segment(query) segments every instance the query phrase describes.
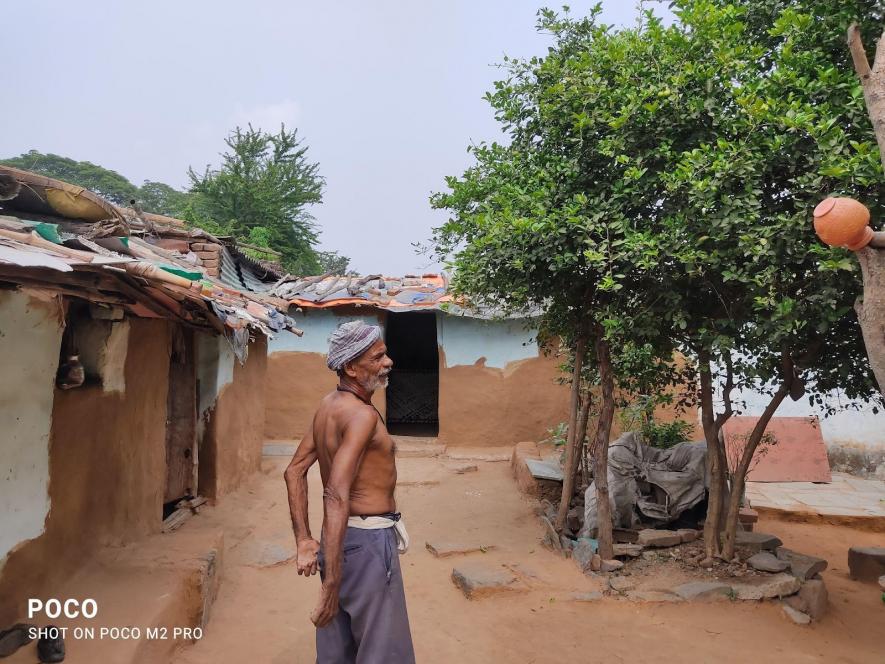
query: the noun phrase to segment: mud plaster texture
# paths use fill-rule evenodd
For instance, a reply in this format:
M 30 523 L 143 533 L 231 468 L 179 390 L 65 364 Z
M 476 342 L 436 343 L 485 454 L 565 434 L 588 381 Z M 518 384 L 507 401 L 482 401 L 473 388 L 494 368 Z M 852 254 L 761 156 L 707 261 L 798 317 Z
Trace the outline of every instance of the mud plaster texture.
M 555 382 L 559 374 L 557 357 L 544 355 L 508 363 L 503 369 L 485 367 L 482 361 L 470 366 L 447 367 L 444 350 L 440 349 L 439 400 L 439 441 L 450 446 L 497 446 L 514 444 L 521 441 L 538 441 L 546 437 L 548 429 L 568 418 L 569 387 Z
M 123 544 L 160 529 L 165 472 L 165 418 L 170 347 L 168 323 L 161 320 L 131 319 L 125 373 L 126 393 L 107 393 L 99 386 L 86 386 L 66 391 L 55 389 L 49 451 L 50 487 L 50 510 L 43 534 L 18 546 L 11 552 L 0 576 L 0 626 L 7 624 L 23 612 L 27 597 L 53 597 L 53 589 L 99 547 Z
M 267 373 L 267 339 L 260 335 L 250 346 L 245 366 L 235 362 L 232 382 L 223 387 L 214 406 L 205 412 L 206 423 L 199 450 L 198 486 L 200 495 L 216 499 L 238 487 L 246 477 L 259 469 L 265 428 L 265 381 Z
M 267 439 L 278 440 L 297 440 L 305 434 L 321 399 L 338 385 L 338 376 L 327 368 L 325 354 L 301 352 L 277 352 L 268 356 L 265 389 L 266 417 L 264 432 Z M 382 414 L 386 416 L 386 403 L 383 390 L 375 393 L 372 401 Z

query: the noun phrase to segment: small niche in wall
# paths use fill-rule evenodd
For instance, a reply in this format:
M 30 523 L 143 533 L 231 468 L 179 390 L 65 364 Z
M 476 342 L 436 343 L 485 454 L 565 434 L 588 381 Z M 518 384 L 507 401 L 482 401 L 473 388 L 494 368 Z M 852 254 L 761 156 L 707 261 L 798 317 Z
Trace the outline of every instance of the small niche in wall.
M 100 386 L 106 391 L 125 391 L 125 356 L 128 337 L 128 323 L 124 318 L 121 310 L 104 307 L 75 298 L 70 297 L 67 301 L 65 327 L 62 339 L 56 385 L 62 389 L 70 389 L 86 385 Z

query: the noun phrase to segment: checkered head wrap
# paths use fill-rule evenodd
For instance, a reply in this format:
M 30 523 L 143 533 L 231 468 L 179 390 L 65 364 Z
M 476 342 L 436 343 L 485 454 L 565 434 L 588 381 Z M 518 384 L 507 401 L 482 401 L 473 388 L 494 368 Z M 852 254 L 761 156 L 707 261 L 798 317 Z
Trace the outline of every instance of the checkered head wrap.
M 361 321 L 351 321 L 338 326 L 329 339 L 329 350 L 327 358 L 327 365 L 329 369 L 337 372 L 347 363 L 358 357 L 374 343 L 381 338 L 381 327 L 369 325 Z

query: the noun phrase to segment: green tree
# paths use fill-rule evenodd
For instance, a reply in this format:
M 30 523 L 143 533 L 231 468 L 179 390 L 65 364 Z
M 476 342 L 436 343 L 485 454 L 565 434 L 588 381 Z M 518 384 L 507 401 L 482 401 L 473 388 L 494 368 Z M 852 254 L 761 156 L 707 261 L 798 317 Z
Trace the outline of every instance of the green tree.
M 38 173 L 82 187 L 100 195 L 113 204 L 129 207 L 132 200 L 136 200 L 144 211 L 176 217 L 181 216 L 187 204 L 188 194 L 161 182 L 145 181 L 141 188 L 135 185 L 122 175 L 118 173 L 87 161 L 79 161 L 50 153 L 45 154 L 33 150 L 14 158 L 0 160 L 0 164 L 3 164 Z
M 708 556 L 731 554 L 747 462 L 741 459 L 729 497 L 725 488 L 726 466 L 718 433 L 733 411 L 729 394 L 740 386 L 770 391 L 771 401 L 747 445 L 750 458 L 774 412 L 787 395 L 823 404 L 833 388 L 862 399 L 874 394 L 851 304 L 857 292 L 857 276 L 844 251 L 821 247 L 809 237 L 810 212 L 818 198 L 832 192 L 853 193 L 881 208 L 879 159 L 843 47 L 825 35 L 842 36 L 859 3 L 831 0 L 822 15 L 819 2 L 736 3 L 707 0 L 681 0 L 673 3 L 679 22 L 669 27 L 646 11 L 637 27 L 617 30 L 598 24 L 598 8 L 581 20 L 542 10 L 538 27 L 553 35 L 554 45 L 543 58 L 504 62 L 509 78 L 496 83 L 489 100 L 510 139 L 509 145 L 481 144 L 471 149 L 477 163 L 460 178 L 447 179 L 451 193 L 435 195 L 433 204 L 452 210 L 452 219 L 435 233 L 436 250 L 451 258 L 458 290 L 508 306 L 536 305 L 576 352 L 575 367 L 580 364 L 579 340 L 591 341 L 606 404 L 614 381 L 632 378 L 617 358 L 627 348 L 645 348 L 642 372 L 667 376 L 674 347 L 690 359 L 681 374 L 686 384 L 699 377 L 697 393 L 714 482 L 705 533 Z M 609 432 L 602 414 L 597 427 L 597 462 L 603 460 Z M 724 552 L 718 534 L 727 525 Z M 597 478 L 603 480 L 605 465 L 597 465 Z
M 298 274 L 314 274 L 321 270 L 316 250 L 317 230 L 309 210 L 310 206 L 321 203 L 324 182 L 318 171 L 318 164 L 309 162 L 306 155 L 308 148 L 297 138 L 297 130 L 289 131 L 283 125 L 278 134 L 270 134 L 250 126 L 244 129 L 238 127 L 225 139 L 229 150 L 223 154 L 221 167 L 213 170 L 208 167 L 201 175 L 190 168 L 193 200 L 186 214 L 189 221 L 201 226 L 211 221 L 220 229 L 241 239 L 250 238 L 262 240 L 282 254 L 281 262 L 287 271 Z
M 38 173 L 82 187 L 100 195 L 114 204 L 128 206 L 130 200 L 137 197 L 139 188 L 119 173 L 86 161 L 78 161 L 51 153 L 45 154 L 32 150 L 19 156 L 0 161 L 3 164 Z

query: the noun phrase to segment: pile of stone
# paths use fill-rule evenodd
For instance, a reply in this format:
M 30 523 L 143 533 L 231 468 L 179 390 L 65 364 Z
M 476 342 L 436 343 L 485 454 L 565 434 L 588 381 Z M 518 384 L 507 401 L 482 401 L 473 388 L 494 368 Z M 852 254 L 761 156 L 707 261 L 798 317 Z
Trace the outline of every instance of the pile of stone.
M 668 602 L 734 600 L 756 601 L 774 599 L 783 599 L 783 613 L 796 624 L 806 624 L 822 618 L 826 611 L 828 600 L 827 590 L 820 575 L 827 567 L 826 560 L 787 549 L 777 536 L 759 532 L 739 531 L 737 537 L 737 555 L 733 561 L 716 561 L 711 565 L 706 565 L 700 531 L 692 529 L 667 530 L 649 529 L 635 531 L 615 529 L 615 559 L 603 560 L 596 551 L 596 541 L 589 539 L 561 540 L 563 553 L 571 557 L 582 571 L 589 575 L 608 574 L 608 594 L 634 601 L 647 602 Z M 713 578 L 649 590 L 637 589 L 644 571 L 663 562 L 674 563 L 687 570 L 694 570 Z

